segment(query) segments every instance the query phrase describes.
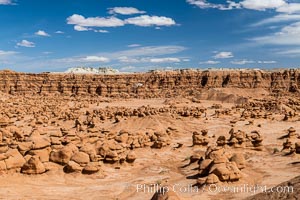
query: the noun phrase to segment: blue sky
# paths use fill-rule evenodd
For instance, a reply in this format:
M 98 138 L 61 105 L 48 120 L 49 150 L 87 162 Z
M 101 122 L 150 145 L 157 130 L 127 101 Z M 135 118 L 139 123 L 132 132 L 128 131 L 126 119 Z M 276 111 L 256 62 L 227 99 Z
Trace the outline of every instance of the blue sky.
M 109 66 L 124 71 L 146 71 L 151 69 L 168 68 L 207 68 L 211 67 L 242 68 L 265 68 L 298 67 L 300 55 L 300 0 L 294 0 L 171 0 L 41 0 L 0 0 L 0 69 L 9 69 L 28 72 L 63 71 L 70 67 L 82 66 L 101 67 Z

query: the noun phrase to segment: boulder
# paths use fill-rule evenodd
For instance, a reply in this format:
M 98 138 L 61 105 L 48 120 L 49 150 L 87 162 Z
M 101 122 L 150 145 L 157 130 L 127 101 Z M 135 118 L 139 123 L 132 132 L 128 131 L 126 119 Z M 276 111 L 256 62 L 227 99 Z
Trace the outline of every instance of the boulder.
M 135 153 L 131 151 L 131 152 L 128 153 L 126 157 L 126 162 L 131 163 L 133 163 L 136 159 L 136 154 Z
M 81 165 L 84 164 L 86 164 L 90 162 L 90 158 L 89 155 L 83 152 L 79 152 L 75 153 L 72 157 L 71 160 Z
M 6 154 L 8 157 L 8 158 L 4 160 L 6 165 L 6 168 L 9 169 L 21 168 L 25 163 L 26 162 L 22 155 L 20 153 L 17 149 L 9 149 L 6 153 Z
M 27 155 L 38 156 L 41 162 L 49 162 L 49 160 L 51 149 L 50 147 L 46 147 L 48 148 L 33 150 L 31 150 L 27 153 L 29 154 Z
M 67 165 L 65 166 L 63 170 L 64 170 L 65 173 L 68 173 L 81 172 L 83 168 L 80 166 L 81 165 L 73 161 L 69 161 Z
M 100 170 L 99 166 L 95 165 L 97 164 L 90 163 L 88 164 L 83 168 L 82 173 L 85 174 L 92 174 L 96 173 Z
M 67 164 L 70 160 L 73 154 L 72 150 L 67 148 L 63 148 L 57 151 L 52 151 L 50 154 L 50 161 L 60 164 L 64 165 Z
M 213 174 L 209 174 L 207 177 L 206 181 L 204 182 L 207 184 L 215 184 L 220 182 L 220 181 L 217 175 Z
M 46 171 L 45 167 L 41 161 L 40 160 L 38 156 L 32 156 L 23 166 L 21 169 L 21 172 L 25 174 L 41 174 L 45 172 Z

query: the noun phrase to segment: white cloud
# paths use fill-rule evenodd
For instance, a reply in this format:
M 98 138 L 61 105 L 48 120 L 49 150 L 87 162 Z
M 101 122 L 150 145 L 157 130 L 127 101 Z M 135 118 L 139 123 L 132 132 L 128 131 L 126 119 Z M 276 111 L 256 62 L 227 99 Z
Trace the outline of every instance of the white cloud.
M 300 3 L 287 3 L 289 4 L 284 4 L 284 5 L 278 8 L 277 7 L 277 12 L 288 13 L 290 14 L 295 13 L 299 13 L 300 11 Z
M 233 53 L 231 52 L 221 52 L 217 53 L 214 57 L 213 55 L 213 58 L 218 59 L 225 59 L 234 57 Z
M 258 61 L 259 64 L 276 64 L 278 62 L 276 61 Z
M 123 26 L 125 25 L 124 21 L 115 17 L 109 17 L 105 18 L 101 17 L 93 17 L 85 18 L 84 16 L 76 14 L 74 14 L 66 19 L 68 24 L 77 25 L 83 27 L 116 27 Z
M 44 31 L 42 30 L 40 30 L 36 32 L 35 31 L 35 35 L 47 37 L 50 37 L 50 35 Z
M 88 28 L 78 25 L 75 25 L 74 28 L 74 30 L 82 32 L 80 31 L 87 31 L 92 29 Z
M 93 30 L 96 32 L 100 32 L 105 33 L 103 32 L 109 32 L 105 30 L 96 31 L 91 27 L 119 27 L 128 24 L 145 27 L 154 26 L 169 26 L 176 25 L 176 22 L 172 19 L 167 17 L 161 16 L 155 16 L 143 15 L 136 17 L 128 18 L 124 20 L 114 17 L 113 16 L 104 18 L 105 17 L 93 17 L 85 18 L 84 16 L 76 14 L 73 14 L 73 15 L 67 18 L 67 24 L 71 24 L 74 25 L 74 30 L 80 31 L 84 31 Z
M 165 46 L 149 46 L 134 48 L 128 50 L 115 52 L 111 56 L 118 58 L 124 56 L 130 57 L 149 56 L 159 56 L 164 55 L 175 54 L 183 51 L 186 50 L 186 47 L 173 45 L 167 45 Z
M 22 41 L 17 43 L 17 46 L 26 47 L 30 48 L 35 47 L 35 44 L 34 43 L 27 40 L 22 40 Z
M 208 60 L 208 61 L 198 63 L 201 64 L 206 64 L 211 65 L 218 64 L 221 62 L 219 61 Z
M 186 0 L 188 4 L 194 5 L 202 9 L 213 8 L 217 9 L 224 10 L 239 9 L 241 7 L 240 4 L 233 1 L 227 0 L 226 3 L 227 4 L 221 4 L 209 3 L 208 1 L 204 0 Z
M 295 15 L 297 14 L 292 15 L 288 14 L 280 14 L 278 15 L 277 15 L 273 17 L 265 19 L 252 25 L 253 26 L 259 26 L 268 24 L 277 23 L 292 21 L 296 21 L 300 20 L 300 15 Z
M 136 63 L 140 62 L 140 60 L 135 58 L 130 58 L 126 56 L 122 56 L 118 58 L 119 62 L 126 63 Z
M 168 57 L 166 58 L 151 58 L 149 61 L 152 63 L 177 63 L 182 61 L 178 58 L 172 57 Z
M 109 31 L 105 30 L 94 30 L 94 32 L 99 33 L 109 33 Z
M 84 27 L 79 25 L 75 25 L 74 28 L 74 30 L 81 32 L 84 31 L 93 31 L 97 33 L 109 33 L 109 31 L 100 29 L 100 30 L 95 29 L 87 27 Z
M 219 7 L 215 4 L 210 3 L 205 0 L 187 0 L 188 3 L 192 5 L 198 6 L 198 7 L 203 9 L 208 8 L 217 8 Z
M 243 59 L 244 60 L 239 60 L 231 61 L 231 64 L 239 65 L 243 65 L 248 64 L 255 63 L 255 61 Z
M 156 58 L 150 58 L 146 57 L 142 58 L 135 58 L 124 56 L 122 56 L 118 58 L 118 61 L 124 63 L 177 63 L 181 62 L 181 60 L 180 58 L 172 57 Z
M 59 34 L 64 34 L 64 32 L 62 31 L 57 31 L 54 33 Z
M 290 3 L 286 0 L 243 0 L 239 2 L 231 1 L 232 0 L 227 0 L 226 3 L 220 4 L 212 3 L 206 0 L 186 0 L 188 4 L 194 5 L 202 9 L 206 9 L 210 8 L 222 10 L 240 9 L 242 8 L 254 10 L 263 11 L 270 9 L 274 9 L 278 12 L 287 13 L 295 13 L 300 12 L 300 3 Z
M 92 62 L 109 62 L 110 60 L 110 59 L 105 57 L 99 56 L 88 56 L 86 57 L 80 60 L 83 60 L 81 61 Z
M 280 31 L 270 35 L 259 37 L 253 38 L 252 40 L 258 43 L 262 44 L 266 44 L 285 45 L 300 45 L 300 36 L 299 38 L 300 32 L 300 22 L 297 22 L 290 25 L 288 25 L 282 28 Z
M 112 8 L 109 8 L 109 14 L 116 14 L 127 15 L 138 14 L 142 14 L 146 13 L 145 11 L 141 11 L 135 8 L 131 7 L 116 7 Z
M 293 49 L 282 50 L 275 53 L 277 54 L 286 56 L 295 57 L 300 57 L 300 48 L 291 48 Z
M 58 59 L 52 60 L 56 63 L 67 63 L 75 65 L 79 62 L 89 64 L 87 63 L 91 63 L 104 62 L 102 63 L 110 62 L 110 59 L 106 57 L 102 56 L 96 56 L 92 55 L 94 56 L 87 56 L 83 57 L 81 56 L 65 58 Z
M 14 4 L 12 0 L 0 0 L 0 5 L 13 5 Z
M 131 44 L 127 46 L 131 48 L 136 47 L 140 47 L 142 45 L 138 44 Z
M 167 17 L 161 16 L 155 16 L 144 15 L 136 17 L 126 19 L 125 21 L 127 24 L 131 24 L 133 25 L 146 27 L 149 26 L 171 26 L 176 24 L 176 22 L 172 19 Z
M 55 70 L 55 66 L 58 69 L 72 67 L 80 65 L 85 66 L 99 66 L 99 63 L 108 63 L 112 67 L 121 67 L 135 64 L 136 63 L 138 64 L 137 68 L 142 69 L 149 70 L 151 66 L 156 65 L 155 68 L 160 67 L 160 65 L 164 65 L 164 63 L 159 63 L 158 60 L 150 60 L 153 59 L 160 59 L 167 62 L 167 66 L 169 62 L 171 66 L 174 65 L 178 62 L 170 62 L 173 61 L 179 61 L 176 59 L 165 59 L 168 58 L 177 58 L 177 56 L 171 54 L 176 54 L 185 50 L 186 48 L 182 46 L 170 45 L 166 45 L 162 46 L 146 46 L 133 48 L 129 48 L 122 51 L 93 53 L 93 54 L 68 57 L 59 58 L 55 59 L 48 59 L 38 60 L 35 58 L 28 62 L 32 66 L 39 66 L 52 71 Z M 21 67 L 23 63 L 19 62 L 18 66 Z
M 0 57 L 2 57 L 14 55 L 18 53 L 19 52 L 11 51 L 6 51 L 0 50 Z
M 131 72 L 136 70 L 136 67 L 134 66 L 123 66 L 125 67 L 121 67 L 119 70 L 119 71 L 126 72 Z
M 263 11 L 267 9 L 275 9 L 285 5 L 287 3 L 283 0 L 245 0 L 239 3 L 245 8 L 254 10 L 258 10 Z

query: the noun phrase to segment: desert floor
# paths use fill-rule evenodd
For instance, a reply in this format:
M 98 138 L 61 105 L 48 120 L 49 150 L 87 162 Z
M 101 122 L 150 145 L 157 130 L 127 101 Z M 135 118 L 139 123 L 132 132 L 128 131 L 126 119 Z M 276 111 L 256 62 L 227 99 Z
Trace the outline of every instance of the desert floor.
M 283 115 L 274 112 L 274 119 L 252 119 L 254 124 L 248 125 L 248 120 L 239 120 L 240 112 L 235 112 L 231 115 L 224 115 L 217 118 L 213 115 L 216 109 L 210 107 L 216 103 L 222 104 L 223 108 L 231 108 L 235 104 L 210 101 L 201 101 L 201 103 L 193 103 L 188 100 L 181 99 L 174 103 L 179 107 L 201 106 L 207 109 L 207 116 L 201 116 L 201 118 L 172 116 L 168 114 L 152 115 L 140 118 L 136 117 L 128 118 L 117 123 L 110 120 L 104 122 L 99 126 L 114 131 L 125 129 L 131 132 L 162 129 L 172 128 L 171 142 L 169 146 L 157 150 L 149 147 L 134 149 L 137 158 L 133 164 L 126 163 L 121 165 L 113 164 L 103 164 L 99 173 L 91 175 L 84 175 L 76 173 L 66 174 L 60 169 L 37 175 L 26 175 L 18 173 L 1 173 L 0 178 L 0 199 L 115 199 L 135 199 L 139 200 L 150 199 L 155 192 L 138 190 L 141 185 L 163 184 L 176 187 L 177 195 L 183 199 L 240 199 L 252 195 L 253 193 L 214 192 L 215 190 L 210 191 L 206 188 L 201 188 L 197 191 L 186 191 L 188 187 L 196 183 L 197 163 L 188 165 L 190 156 L 197 152 L 205 152 L 208 147 L 192 146 L 192 132 L 207 128 L 211 146 L 221 134 L 229 138 L 228 132 L 233 126 L 235 130 L 242 130 L 247 133 L 258 129 L 263 136 L 263 151 L 240 148 L 231 148 L 227 151 L 236 152 L 242 152 L 246 159 L 246 167 L 242 170 L 242 177 L 238 182 L 222 183 L 227 186 L 239 186 L 244 184 L 253 185 L 257 184 L 271 187 L 299 175 L 300 171 L 300 154 L 284 156 L 279 152 L 274 153 L 274 149 L 281 150 L 283 141 L 277 138 L 286 134 L 288 128 L 293 127 L 300 133 L 300 123 L 299 119 L 287 121 L 282 121 Z M 166 106 L 165 99 L 156 99 L 148 100 L 130 99 L 128 100 L 114 100 L 97 104 L 90 104 L 88 109 L 104 108 L 107 106 L 137 108 L 144 105 L 149 105 L 157 108 Z M 179 143 L 184 145 L 180 148 L 176 148 Z M 235 124 L 229 122 L 232 120 L 238 120 Z M 50 126 L 44 128 L 51 128 Z

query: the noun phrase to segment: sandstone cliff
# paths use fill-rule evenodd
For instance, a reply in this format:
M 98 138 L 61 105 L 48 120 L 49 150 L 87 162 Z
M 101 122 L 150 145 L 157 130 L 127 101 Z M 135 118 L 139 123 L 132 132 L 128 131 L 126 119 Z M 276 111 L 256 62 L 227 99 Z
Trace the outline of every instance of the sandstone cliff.
M 19 73 L 5 70 L 0 72 L 0 91 L 4 93 L 15 94 L 25 94 L 29 95 L 34 94 L 91 95 L 95 95 L 111 97 L 145 97 L 149 98 L 160 97 L 168 97 L 180 95 L 186 96 L 197 91 L 207 88 L 262 88 L 270 91 L 297 92 L 300 85 L 300 69 L 288 69 L 286 70 L 271 71 L 253 70 L 211 70 L 213 71 L 193 70 L 157 71 L 145 73 L 119 74 L 113 75 L 70 74 L 66 73 L 57 74 L 49 73 L 34 74 L 32 73 Z

